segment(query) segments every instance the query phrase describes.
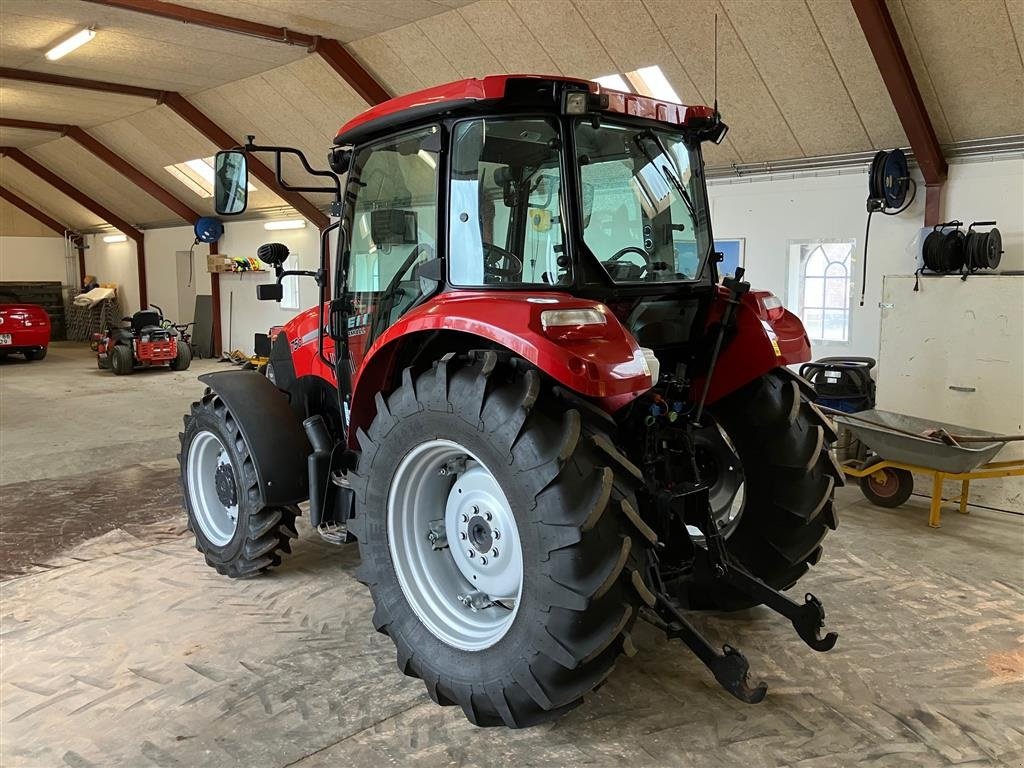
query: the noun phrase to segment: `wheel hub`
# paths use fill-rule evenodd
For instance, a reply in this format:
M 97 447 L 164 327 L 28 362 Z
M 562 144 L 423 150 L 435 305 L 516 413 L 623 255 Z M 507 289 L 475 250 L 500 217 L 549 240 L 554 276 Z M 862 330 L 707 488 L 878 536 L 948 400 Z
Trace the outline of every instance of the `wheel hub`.
M 218 464 L 215 474 L 215 487 L 218 499 L 223 506 L 227 507 L 234 507 L 237 503 L 237 493 L 233 473 L 230 464 L 226 462 Z M 222 457 L 226 460 L 226 456 Z
M 485 554 L 490 552 L 493 539 L 492 529 L 484 517 L 477 515 L 470 519 L 467 525 L 467 538 L 478 552 Z

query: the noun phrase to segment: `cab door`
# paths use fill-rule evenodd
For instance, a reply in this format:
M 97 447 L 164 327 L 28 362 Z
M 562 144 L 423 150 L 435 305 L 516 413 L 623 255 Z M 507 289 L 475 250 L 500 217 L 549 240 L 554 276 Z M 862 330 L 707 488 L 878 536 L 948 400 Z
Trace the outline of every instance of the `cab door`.
M 374 340 L 409 310 L 438 287 L 436 276 L 443 274 L 437 265 L 440 255 L 437 251 L 440 131 L 438 126 L 429 126 L 359 148 L 355 154 L 347 182 L 350 215 L 346 227 L 349 238 L 349 262 L 348 289 L 352 297 L 354 310 L 348 319 L 349 351 L 353 370 L 357 370 Z

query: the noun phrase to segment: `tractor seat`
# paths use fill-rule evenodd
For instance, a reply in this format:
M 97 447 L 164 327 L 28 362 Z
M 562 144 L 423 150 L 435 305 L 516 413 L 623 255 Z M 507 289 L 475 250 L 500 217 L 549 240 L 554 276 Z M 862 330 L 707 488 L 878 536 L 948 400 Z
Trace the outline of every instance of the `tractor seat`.
M 151 333 L 155 330 L 160 330 L 160 326 L 162 319 L 158 312 L 150 310 L 144 310 L 135 313 L 132 317 L 131 322 L 132 330 L 137 333 Z

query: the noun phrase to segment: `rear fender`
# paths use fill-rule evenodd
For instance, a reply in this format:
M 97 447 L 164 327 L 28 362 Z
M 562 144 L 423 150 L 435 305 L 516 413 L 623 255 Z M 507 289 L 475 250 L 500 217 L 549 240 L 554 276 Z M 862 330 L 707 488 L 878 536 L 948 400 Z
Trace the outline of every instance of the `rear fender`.
M 734 331 L 724 344 L 714 371 L 707 402 L 711 404 L 776 368 L 805 362 L 811 359 L 810 342 L 800 319 L 781 306 L 766 306 L 766 299 L 775 297 L 768 291 L 751 291 L 744 295 L 737 311 Z M 709 335 L 715 333 L 725 305 L 725 290 L 719 287 L 719 293 L 709 315 Z M 703 390 L 704 380 L 695 377 L 695 391 L 699 393 Z
M 397 373 L 394 368 L 404 343 L 421 343 L 427 332 L 447 330 L 481 339 L 488 346 L 497 345 L 526 360 L 566 388 L 591 400 L 608 413 L 614 412 L 652 387 L 651 372 L 635 339 L 602 304 L 560 293 L 458 291 L 437 296 L 410 311 L 374 341 L 358 369 L 353 385 L 349 437 L 350 447 L 356 447 L 355 435 L 358 429 L 368 427 L 375 413 L 374 397 L 377 392 L 386 389 Z M 541 313 L 547 310 L 596 308 L 605 314 L 606 322 L 589 338 L 569 341 L 551 338 L 542 328 Z
M 254 371 L 224 371 L 198 376 L 201 381 L 221 398 L 236 421 L 248 447 L 255 467 L 262 502 L 264 506 L 296 504 L 309 498 L 307 459 L 312 450 L 301 423 L 289 405 L 287 397 L 263 376 Z

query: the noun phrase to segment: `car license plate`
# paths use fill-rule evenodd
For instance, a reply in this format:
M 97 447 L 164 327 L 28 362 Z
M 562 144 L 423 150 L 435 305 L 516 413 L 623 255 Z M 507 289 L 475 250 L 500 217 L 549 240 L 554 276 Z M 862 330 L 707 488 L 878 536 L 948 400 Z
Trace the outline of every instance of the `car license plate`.
M 0 334 L 0 345 L 12 345 L 12 334 Z

